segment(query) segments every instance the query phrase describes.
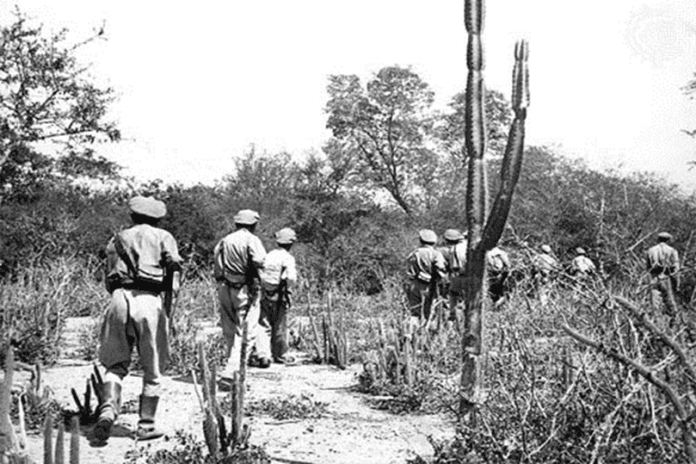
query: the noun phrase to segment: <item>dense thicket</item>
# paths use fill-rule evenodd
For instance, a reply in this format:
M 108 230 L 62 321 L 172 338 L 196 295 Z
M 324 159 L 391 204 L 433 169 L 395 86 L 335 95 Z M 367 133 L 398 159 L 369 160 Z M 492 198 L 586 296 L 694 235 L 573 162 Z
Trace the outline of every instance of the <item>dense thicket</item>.
M 132 189 L 117 187 L 96 193 L 67 183 L 47 183 L 30 198 L 7 198 L 0 207 L 1 258 L 6 272 L 67 255 L 100 260 L 104 244 L 115 231 L 129 224 L 125 201 L 136 192 L 154 195 L 166 201 L 170 212 L 162 225 L 175 235 L 191 269 L 207 270 L 215 241 L 233 229 L 231 218 L 239 208 L 254 208 L 261 212 L 260 234 L 269 248 L 273 247 L 273 232 L 286 225 L 297 229 L 300 243 L 296 250 L 305 276 L 323 283 L 336 282 L 365 291 L 377 291 L 384 276 L 400 274 L 404 257 L 416 243 L 416 231 L 422 227 L 431 227 L 440 233 L 447 227 L 464 227 L 464 205 L 461 196 L 443 195 L 433 207 L 408 216 L 397 207 L 366 191 L 342 185 L 327 160 L 316 154 L 299 163 L 286 153 L 262 154 L 251 151 L 236 160 L 236 170 L 215 186 L 165 186 L 157 182 Z M 624 175 L 614 172 L 597 172 L 579 161 L 563 158 L 542 147 L 529 148 L 504 243 L 517 257 L 517 267 L 524 267 L 525 250 L 548 242 L 561 258 L 567 258 L 575 246 L 585 247 L 610 276 L 620 277 L 639 267 L 642 250 L 653 243 L 653 233 L 664 228 L 675 235 L 675 244 L 689 264 L 696 219 L 694 200 L 675 187 L 647 173 Z M 489 176 L 495 179 L 497 166 L 493 162 Z

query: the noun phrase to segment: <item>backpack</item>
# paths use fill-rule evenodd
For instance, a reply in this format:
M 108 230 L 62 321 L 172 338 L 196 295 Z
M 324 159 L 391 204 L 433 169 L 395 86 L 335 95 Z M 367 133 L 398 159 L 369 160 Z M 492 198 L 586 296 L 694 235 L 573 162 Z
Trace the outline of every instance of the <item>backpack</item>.
M 506 270 L 506 266 L 505 262 L 502 257 L 499 253 L 495 253 L 488 256 L 488 267 L 489 271 L 498 273 Z

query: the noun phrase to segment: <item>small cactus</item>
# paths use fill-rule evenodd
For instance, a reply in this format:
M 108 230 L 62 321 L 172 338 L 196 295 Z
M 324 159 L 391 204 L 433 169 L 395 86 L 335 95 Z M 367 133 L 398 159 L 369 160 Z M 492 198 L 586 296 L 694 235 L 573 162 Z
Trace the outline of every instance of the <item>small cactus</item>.
M 202 376 L 200 386 L 202 393 L 198 393 L 198 384 L 195 372 L 192 372 L 195 389 L 204 415 L 203 430 L 205 440 L 210 456 L 232 456 L 236 450 L 247 447 L 251 429 L 243 423 L 244 396 L 246 371 L 246 362 L 241 362 L 239 372 L 235 372 L 233 376 L 230 395 L 231 410 L 230 427 L 228 428 L 221 408 L 216 397 L 216 378 L 215 367 L 209 369 L 204 346 L 201 340 L 198 345 L 200 371 Z M 245 322 L 242 338 L 241 360 L 245 360 L 248 347 L 248 326 Z

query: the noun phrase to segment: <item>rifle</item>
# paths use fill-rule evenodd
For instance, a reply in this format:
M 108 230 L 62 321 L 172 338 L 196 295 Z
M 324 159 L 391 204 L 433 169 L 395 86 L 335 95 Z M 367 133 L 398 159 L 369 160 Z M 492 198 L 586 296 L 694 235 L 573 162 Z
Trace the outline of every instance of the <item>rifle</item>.
M 278 298 L 276 304 L 276 316 L 281 313 L 283 302 L 287 303 L 288 308 L 290 306 L 290 302 L 289 297 L 287 290 L 287 279 L 282 277 L 286 269 L 286 265 L 282 265 L 280 273 L 280 278 L 277 292 L 278 294 Z
M 177 266 L 167 265 L 166 272 L 163 283 L 164 290 L 163 299 L 163 309 L 167 317 L 169 332 L 173 337 L 176 334 L 173 322 L 173 317 L 175 308 L 174 301 L 175 303 L 174 286 L 175 279 L 179 279 L 180 271 Z

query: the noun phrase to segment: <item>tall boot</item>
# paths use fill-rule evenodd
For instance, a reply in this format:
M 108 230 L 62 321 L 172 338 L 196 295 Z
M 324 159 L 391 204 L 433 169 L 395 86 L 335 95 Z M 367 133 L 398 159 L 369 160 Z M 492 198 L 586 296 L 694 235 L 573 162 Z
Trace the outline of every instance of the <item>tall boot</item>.
M 147 396 L 141 395 L 140 398 L 139 414 L 140 416 L 136 436 L 137 440 L 149 440 L 162 437 L 165 434 L 155 426 L 155 417 L 159 399 L 159 396 Z
M 122 388 L 120 383 L 112 382 L 105 382 L 102 387 L 102 395 L 103 401 L 100 407 L 99 416 L 93 432 L 96 439 L 100 441 L 105 441 L 110 437 L 111 429 L 119 414 L 121 405 L 121 392 Z

